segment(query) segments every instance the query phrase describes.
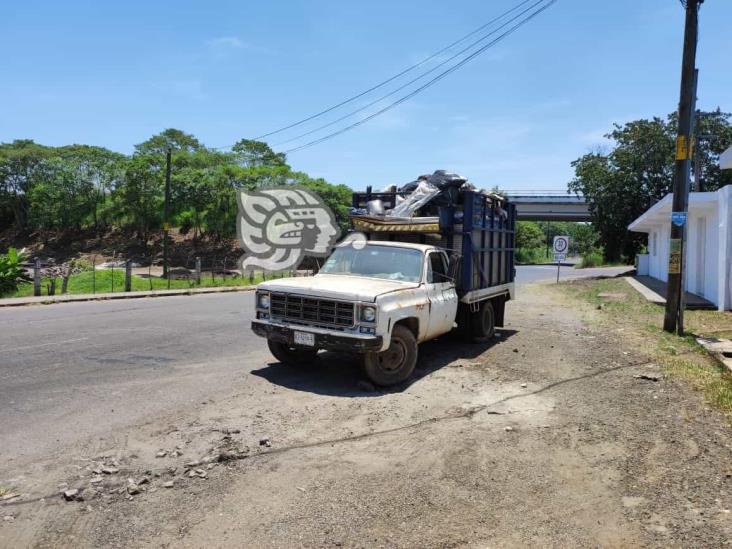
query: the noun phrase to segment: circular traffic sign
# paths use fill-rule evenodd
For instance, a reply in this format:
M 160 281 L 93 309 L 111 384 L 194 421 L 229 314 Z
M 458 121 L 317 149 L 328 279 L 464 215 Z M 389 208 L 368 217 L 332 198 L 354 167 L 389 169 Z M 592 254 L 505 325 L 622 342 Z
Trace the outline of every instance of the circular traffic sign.
M 553 244 L 555 253 L 565 253 L 568 248 L 568 238 L 564 237 L 556 236 Z

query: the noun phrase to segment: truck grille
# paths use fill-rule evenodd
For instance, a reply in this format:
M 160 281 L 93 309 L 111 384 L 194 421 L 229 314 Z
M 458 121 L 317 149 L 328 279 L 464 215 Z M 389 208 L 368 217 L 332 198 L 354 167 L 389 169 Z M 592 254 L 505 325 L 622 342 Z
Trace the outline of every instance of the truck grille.
M 270 295 L 270 311 L 273 318 L 281 318 L 287 320 L 332 326 L 351 327 L 354 323 L 354 304 L 345 302 L 305 297 L 291 294 L 274 294 Z

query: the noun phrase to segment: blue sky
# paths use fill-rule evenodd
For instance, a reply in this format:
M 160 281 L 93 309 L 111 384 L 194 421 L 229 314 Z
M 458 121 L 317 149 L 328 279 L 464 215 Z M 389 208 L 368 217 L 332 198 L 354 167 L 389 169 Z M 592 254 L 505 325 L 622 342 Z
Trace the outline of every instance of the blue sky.
M 45 144 L 89 143 L 128 153 L 139 142 L 169 126 L 191 132 L 209 146 L 222 146 L 272 130 L 318 111 L 380 81 L 437 50 L 516 4 L 519 0 L 389 1 L 282 0 L 277 2 L 208 1 L 39 1 L 5 2 L 0 19 L 0 46 L 4 52 L 0 96 L 0 142 L 27 137 Z M 288 156 L 292 167 L 357 189 L 407 181 L 419 174 L 443 168 L 462 173 L 481 186 L 509 189 L 563 189 L 573 174 L 569 162 L 599 145 L 613 122 L 670 113 L 678 102 L 684 12 L 678 0 L 561 0 L 553 7 L 490 50 L 412 100 L 342 136 Z M 698 63 L 700 70 L 699 107 L 732 110 L 732 0 L 707 0 L 701 9 Z M 273 144 L 289 135 L 273 136 Z

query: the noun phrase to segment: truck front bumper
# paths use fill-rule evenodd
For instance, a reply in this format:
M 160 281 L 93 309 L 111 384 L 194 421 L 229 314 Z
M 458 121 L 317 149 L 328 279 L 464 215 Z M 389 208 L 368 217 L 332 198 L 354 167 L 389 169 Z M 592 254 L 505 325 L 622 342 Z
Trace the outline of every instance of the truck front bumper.
M 364 353 L 370 351 L 380 351 L 383 341 L 382 336 L 370 336 L 358 334 L 335 334 L 329 331 L 311 327 L 293 327 L 271 323 L 259 320 L 253 320 L 250 327 L 254 333 L 262 337 L 294 346 L 293 331 L 300 331 L 314 334 L 315 342 L 314 348 L 334 351 Z

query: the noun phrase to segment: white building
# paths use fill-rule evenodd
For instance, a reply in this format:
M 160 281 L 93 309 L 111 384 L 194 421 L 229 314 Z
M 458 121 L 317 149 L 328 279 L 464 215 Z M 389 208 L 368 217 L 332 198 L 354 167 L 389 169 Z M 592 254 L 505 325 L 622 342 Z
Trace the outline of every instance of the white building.
M 732 310 L 732 280 L 731 276 L 732 250 L 732 184 L 714 192 L 690 192 L 686 242 L 686 266 L 685 291 L 698 295 L 715 304 L 719 310 Z M 668 269 L 672 204 L 673 195 L 669 194 L 629 225 L 629 230 L 648 234 L 648 254 L 638 257 L 638 275 L 647 275 L 665 282 L 668 278 Z M 726 160 L 732 165 L 732 149 L 719 161 L 724 169 Z

